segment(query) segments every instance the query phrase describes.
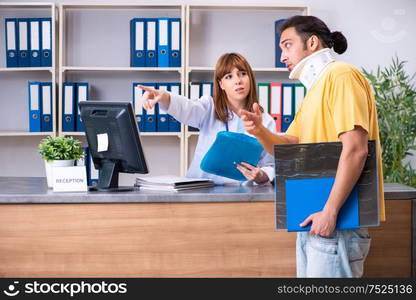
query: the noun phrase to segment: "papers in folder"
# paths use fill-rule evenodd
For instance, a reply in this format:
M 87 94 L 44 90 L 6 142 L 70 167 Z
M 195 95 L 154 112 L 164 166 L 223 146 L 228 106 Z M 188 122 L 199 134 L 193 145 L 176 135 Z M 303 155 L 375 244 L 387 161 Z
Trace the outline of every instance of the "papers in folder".
M 144 190 L 167 191 L 180 191 L 184 190 L 201 188 L 214 187 L 214 182 L 208 179 L 200 178 L 193 178 L 170 176 L 153 176 L 155 177 L 136 178 L 136 182 L 135 186 L 137 186 Z

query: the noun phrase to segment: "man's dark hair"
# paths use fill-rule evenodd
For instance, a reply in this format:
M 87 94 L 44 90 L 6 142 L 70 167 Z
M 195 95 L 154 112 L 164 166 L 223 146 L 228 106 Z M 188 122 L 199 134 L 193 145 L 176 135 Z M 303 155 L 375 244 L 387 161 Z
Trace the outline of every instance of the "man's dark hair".
M 306 48 L 306 42 L 312 35 L 316 35 L 320 40 L 324 47 L 333 48 L 336 53 L 341 54 L 345 52 L 347 48 L 347 41 L 344 35 L 340 31 L 331 32 L 327 26 L 323 21 L 316 17 L 312 16 L 304 16 L 298 15 L 290 18 L 282 24 L 281 28 L 281 32 L 290 27 L 294 27 L 296 31 L 300 36 L 305 44 Z

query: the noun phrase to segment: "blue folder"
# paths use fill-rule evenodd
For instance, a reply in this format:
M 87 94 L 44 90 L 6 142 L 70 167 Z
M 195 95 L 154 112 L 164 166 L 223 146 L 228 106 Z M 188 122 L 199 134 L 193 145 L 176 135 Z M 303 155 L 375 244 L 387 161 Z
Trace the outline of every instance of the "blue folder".
M 75 130 L 78 132 L 85 132 L 85 129 L 81 119 L 81 116 L 79 107 L 79 103 L 82 101 L 86 101 L 89 97 L 88 93 L 88 89 L 89 85 L 88 82 L 79 82 L 77 83 L 76 84 L 76 91 L 75 95 L 76 97 L 74 102 L 76 107 L 75 111 L 76 117 L 75 126 Z
M 294 107 L 293 109 L 294 85 L 292 84 L 282 84 L 282 132 L 286 132 L 290 125 L 293 120 L 294 115 L 293 113 Z
M 29 54 L 30 52 L 30 66 L 33 67 L 40 67 L 41 65 L 41 56 L 40 52 L 41 44 L 41 25 L 40 20 L 42 19 L 35 18 L 31 18 L 30 20 L 29 18 L 30 38 L 30 49 Z
M 75 130 L 75 110 L 74 112 L 75 106 L 75 95 L 76 91 L 75 90 L 75 83 L 71 82 L 64 82 L 63 85 L 63 89 L 62 93 L 63 97 L 62 110 L 62 130 L 65 132 L 74 132 Z
M 18 32 L 17 19 L 15 18 L 6 18 L 5 21 L 6 46 L 6 56 L 7 54 L 6 64 L 8 68 L 14 67 L 18 67 Z
M 41 107 L 42 103 L 41 102 L 41 83 L 39 82 L 29 82 L 28 85 L 28 92 L 29 98 L 28 96 L 29 104 L 29 131 L 32 132 L 40 132 L 41 130 Z
M 30 36 L 29 19 L 17 19 L 18 21 L 18 42 L 19 40 L 18 47 L 18 66 L 21 67 L 30 67 L 30 58 L 29 54 L 30 44 Z
M 285 64 L 280 61 L 281 59 L 281 54 L 282 52 L 280 46 L 280 31 L 283 24 L 283 23 L 287 21 L 287 19 L 280 19 L 275 22 L 275 67 L 278 68 L 282 68 L 286 67 Z
M 286 204 L 287 226 L 287 231 L 309 231 L 311 227 L 311 223 L 304 227 L 299 226 L 308 216 L 322 210 L 330 194 L 335 178 L 333 177 L 325 177 L 321 178 L 297 179 L 286 179 Z M 356 229 L 360 227 L 359 218 L 359 202 L 357 185 L 356 185 L 340 210 L 337 219 L 336 229 Z
M 52 19 L 50 18 L 40 18 L 41 28 L 41 66 L 45 67 L 49 67 L 52 66 Z
M 172 132 L 180 132 L 181 130 L 181 123 L 173 117 L 174 116 L 169 115 L 169 131 Z M 181 84 L 179 83 L 170 83 L 170 91 L 172 94 L 179 95 L 181 94 Z
M 244 162 L 254 166 L 258 165 L 263 148 L 256 139 L 245 134 L 225 131 L 222 131 L 217 133 L 216 139 L 204 157 L 201 162 L 200 167 L 205 172 L 241 181 L 245 181 L 247 180 L 241 172 L 237 168 L 237 164 Z
M 158 65 L 157 53 L 158 53 L 157 45 L 158 39 L 158 19 L 154 18 L 147 18 L 146 21 L 146 41 L 145 45 L 146 61 L 146 67 L 157 67 Z
M 170 31 L 168 30 L 169 24 L 169 19 L 167 18 L 159 18 L 158 21 L 158 58 L 157 56 L 158 63 L 158 67 L 169 67 L 169 63 L 170 53 L 169 49 L 170 47 L 169 43 L 170 41 L 169 35 Z
M 131 47 L 131 58 L 130 62 L 132 67 L 146 67 L 146 61 L 145 63 L 146 58 L 145 54 L 146 46 L 146 23 L 145 19 L 141 18 L 135 18 L 130 21 Z
M 170 18 L 169 21 L 169 33 L 170 41 L 169 45 L 170 47 L 170 53 L 169 66 L 172 67 L 181 67 L 181 19 L 179 18 Z
M 52 132 L 53 130 L 53 106 L 52 87 L 52 83 L 50 82 L 42 82 L 41 85 L 42 90 L 41 94 L 42 100 L 41 127 L 41 131 L 44 132 Z
M 159 103 L 157 103 L 156 106 L 157 126 L 157 131 L 160 132 L 169 132 L 169 116 L 166 111 L 161 107 Z M 157 89 L 167 91 L 171 90 L 170 89 L 170 84 L 168 83 L 158 83 L 157 85 Z

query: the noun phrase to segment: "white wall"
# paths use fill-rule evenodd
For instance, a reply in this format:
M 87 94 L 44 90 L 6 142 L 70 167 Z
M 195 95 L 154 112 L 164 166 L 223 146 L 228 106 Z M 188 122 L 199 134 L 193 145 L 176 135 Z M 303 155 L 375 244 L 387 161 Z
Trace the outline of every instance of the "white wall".
M 373 70 L 379 65 L 388 65 L 393 55 L 397 54 L 399 58 L 408 61 L 407 69 L 410 74 L 416 73 L 416 61 L 415 57 L 416 41 L 414 31 L 416 27 L 416 0 L 386 0 L 382 1 L 370 0 L 330 1 L 331 0 L 291 1 L 265 0 L 260 2 L 254 1 L 218 1 L 212 2 L 207 0 L 195 1 L 161 0 L 153 0 L 152 4 L 162 3 L 169 4 L 204 4 L 221 3 L 226 4 L 309 5 L 310 13 L 322 19 L 333 30 L 342 31 L 347 38 L 349 44 L 347 52 L 339 57 L 339 59 L 349 62 L 360 68 L 364 67 L 369 70 Z M 44 176 L 44 171 L 42 161 L 37 153 L 38 137 L 0 137 L 0 176 Z M 161 152 L 155 153 L 150 149 L 153 147 L 166 149 L 166 153 L 173 153 L 174 157 L 179 157 L 179 142 L 172 137 L 162 141 L 152 137 L 148 137 L 143 140 L 150 148 L 146 151 L 149 157 L 149 161 L 158 162 L 151 165 L 151 169 L 156 173 L 177 173 L 179 169 L 178 162 L 172 162 L 168 159 L 171 155 L 160 155 Z M 9 107 L 6 100 L 2 95 L 6 94 L 5 88 L 6 84 L 0 84 L 0 117 L 14 106 Z M 69 3 L 82 1 L 57 0 L 56 3 Z M 4 74 L 0 78 L 3 83 L 8 80 Z M 107 1 L 90 0 L 91 3 L 102 3 Z M 146 3 L 141 1 L 128 0 L 129 3 Z M 4 0 L 1 2 L 16 2 Z M 195 140 L 190 143 L 195 145 Z M 8 128 L 5 124 L 2 128 Z M 415 158 L 412 162 L 415 166 Z

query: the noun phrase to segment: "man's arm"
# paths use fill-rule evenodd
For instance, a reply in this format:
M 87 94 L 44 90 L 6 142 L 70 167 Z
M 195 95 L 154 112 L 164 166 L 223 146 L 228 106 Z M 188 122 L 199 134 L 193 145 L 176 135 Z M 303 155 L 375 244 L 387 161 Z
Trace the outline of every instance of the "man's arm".
M 298 143 L 298 138 L 293 136 L 285 135 L 277 135 L 273 133 L 263 126 L 262 121 L 262 114 L 258 104 L 254 102 L 253 107 L 254 112 L 252 113 L 242 109 L 240 111 L 241 118 L 243 122 L 244 127 L 247 132 L 255 136 L 262 145 L 267 152 L 274 155 L 274 145 L 279 144 L 289 144 Z
M 311 215 L 300 225 L 305 227 L 309 222 L 313 222 L 309 233 L 322 236 L 329 236 L 335 228 L 338 212 L 351 192 L 353 188 L 360 176 L 366 160 L 368 152 L 368 133 L 360 126 L 356 126 L 353 130 L 342 133 L 339 137 L 342 143 L 342 149 L 336 175 L 335 181 L 328 199 L 322 211 Z

